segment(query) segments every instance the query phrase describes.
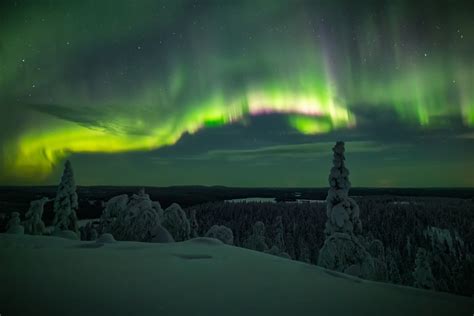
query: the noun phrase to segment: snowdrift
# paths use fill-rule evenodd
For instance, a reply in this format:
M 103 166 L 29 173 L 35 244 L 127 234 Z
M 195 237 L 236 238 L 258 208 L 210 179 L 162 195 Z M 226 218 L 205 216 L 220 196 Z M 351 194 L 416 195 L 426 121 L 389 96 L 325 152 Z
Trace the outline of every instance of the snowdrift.
M 183 242 L 164 244 L 129 242 L 104 243 L 76 241 L 54 237 L 0 234 L 0 313 L 7 316 L 16 315 L 260 315 L 470 315 L 474 312 L 474 299 L 362 280 L 314 266 L 262 253 L 226 245 L 214 239 L 199 238 Z

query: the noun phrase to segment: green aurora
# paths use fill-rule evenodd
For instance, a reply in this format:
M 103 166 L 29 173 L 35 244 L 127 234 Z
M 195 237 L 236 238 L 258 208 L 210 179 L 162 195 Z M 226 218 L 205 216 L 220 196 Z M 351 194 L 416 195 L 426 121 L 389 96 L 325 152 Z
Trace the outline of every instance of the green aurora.
M 67 157 L 83 154 L 117 156 L 130 152 L 150 152 L 179 143 L 185 134 L 199 135 L 203 130 L 248 122 L 263 115 L 280 115 L 286 122 L 287 128 L 310 138 L 312 143 L 339 131 L 355 136 L 361 125 L 360 112 L 394 112 L 397 124 L 413 131 L 412 135 L 439 133 L 457 138 L 461 135 L 471 135 L 474 122 L 474 5 L 458 2 L 360 1 L 275 1 L 9 1 L 0 8 L 0 105 L 1 183 L 45 183 Z M 455 178 L 450 184 L 474 185 Z M 382 183 L 368 179 L 363 183 L 375 185 Z M 195 183 L 196 179 L 183 179 L 181 183 Z M 100 177 L 93 184 L 106 184 Z M 405 183 L 393 180 L 390 185 Z M 294 185 L 307 185 L 294 180 Z M 243 184 L 237 180 L 226 183 Z M 441 185 L 441 177 L 434 184 Z

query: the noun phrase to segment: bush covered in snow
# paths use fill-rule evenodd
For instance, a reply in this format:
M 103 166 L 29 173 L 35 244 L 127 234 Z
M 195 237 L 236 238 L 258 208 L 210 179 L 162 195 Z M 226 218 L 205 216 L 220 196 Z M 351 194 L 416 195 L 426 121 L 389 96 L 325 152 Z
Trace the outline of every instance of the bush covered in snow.
M 98 238 L 97 238 L 96 242 L 99 243 L 115 243 L 116 241 L 113 235 L 109 233 L 104 233 Z
M 159 243 L 165 243 L 174 242 L 174 240 L 172 236 L 166 228 L 165 228 L 161 225 L 156 225 L 153 231 L 153 236 L 150 240 L 150 242 Z
M 205 237 L 214 238 L 220 240 L 224 243 L 229 245 L 233 245 L 233 234 L 232 230 L 227 227 L 223 225 L 213 225 L 206 234 Z

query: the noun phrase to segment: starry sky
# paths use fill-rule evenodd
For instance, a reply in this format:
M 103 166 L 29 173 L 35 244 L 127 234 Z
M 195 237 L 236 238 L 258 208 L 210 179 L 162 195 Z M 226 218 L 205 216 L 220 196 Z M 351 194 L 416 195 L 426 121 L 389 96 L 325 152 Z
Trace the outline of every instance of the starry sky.
M 7 0 L 0 3 L 0 185 L 56 184 L 65 160 L 70 159 L 75 170 L 77 184 L 85 185 L 208 185 L 286 187 L 327 187 L 327 177 L 331 164 L 331 147 L 336 140 L 346 140 L 347 163 L 354 187 L 474 187 L 474 1 L 335 1 L 229 0 L 214 1 L 182 0 L 20 1 Z

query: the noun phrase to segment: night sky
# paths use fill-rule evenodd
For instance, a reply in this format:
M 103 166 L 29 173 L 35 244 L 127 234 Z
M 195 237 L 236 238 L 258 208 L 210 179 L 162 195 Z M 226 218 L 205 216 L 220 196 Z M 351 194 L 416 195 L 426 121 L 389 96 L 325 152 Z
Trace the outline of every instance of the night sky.
M 433 187 L 474 186 L 474 1 L 231 1 L 116 1 L 55 1 L 36 0 L 32 1 L 1 1 L 0 9 L 0 184 L 56 184 L 66 159 L 70 159 L 75 170 L 76 182 L 82 185 L 202 185 L 302 187 L 325 187 L 331 163 L 331 147 L 336 140 L 346 140 L 347 163 L 353 186 L 388 187 Z

